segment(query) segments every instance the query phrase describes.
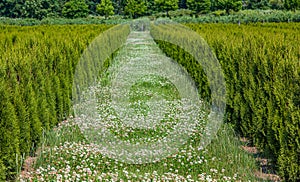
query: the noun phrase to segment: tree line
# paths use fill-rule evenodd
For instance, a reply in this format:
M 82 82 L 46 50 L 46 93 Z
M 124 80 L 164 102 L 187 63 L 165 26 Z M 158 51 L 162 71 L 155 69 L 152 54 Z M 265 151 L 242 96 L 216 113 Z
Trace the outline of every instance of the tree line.
M 98 15 L 104 16 L 107 18 L 112 15 L 117 15 L 124 16 L 128 18 L 137 18 L 143 16 L 147 16 L 162 12 L 164 12 L 168 16 L 169 11 L 173 11 L 179 9 L 186 9 L 190 10 L 195 14 L 206 14 L 214 11 L 223 10 L 228 14 L 233 11 L 238 11 L 244 9 L 267 9 L 294 10 L 300 9 L 300 0 L 4 0 L 0 2 L 0 17 L 21 18 L 33 18 L 38 19 L 62 17 L 67 18 L 82 18 L 91 15 L 97 16 Z

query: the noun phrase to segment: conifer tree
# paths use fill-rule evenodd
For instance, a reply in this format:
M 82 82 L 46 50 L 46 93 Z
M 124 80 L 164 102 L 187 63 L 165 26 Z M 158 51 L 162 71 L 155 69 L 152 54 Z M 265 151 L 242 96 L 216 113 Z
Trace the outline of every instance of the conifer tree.
M 10 100 L 10 90 L 3 81 L 0 81 L 0 100 L 1 98 L 0 107 L 0 160 L 2 160 L 4 165 L 7 169 L 7 174 L 12 175 L 13 175 L 16 167 L 16 155 L 20 155 L 19 148 L 19 141 L 20 131 L 18 125 L 17 118 L 14 107 Z M 1 168 L 1 163 L 0 166 Z
M 25 92 L 25 101 L 27 105 L 27 111 L 29 116 L 30 126 L 30 131 L 31 139 L 34 145 L 38 143 L 41 135 L 42 133 L 42 124 L 39 118 L 38 111 L 38 101 L 36 97 L 35 91 L 33 89 L 32 84 L 33 83 L 29 82 L 26 87 Z
M 22 156 L 25 152 L 25 154 L 28 155 L 30 151 L 31 142 L 30 129 L 30 125 L 29 116 L 26 110 L 26 106 L 23 100 L 23 97 L 21 93 L 20 94 L 20 90 L 19 86 L 16 86 L 14 91 L 13 98 L 13 103 L 15 107 L 18 123 L 20 130 L 20 152 Z
M 49 126 L 52 127 L 56 125 L 58 120 L 57 119 L 55 99 L 55 92 L 53 92 L 54 88 L 54 86 L 52 80 L 50 79 L 46 79 L 45 82 L 45 95 L 48 105 L 48 107 L 50 115 L 49 122 Z M 48 75 L 51 79 L 52 75 Z
M 61 84 L 58 76 L 54 76 L 53 79 L 53 88 L 52 92 L 56 93 L 55 94 L 55 100 L 56 112 L 56 116 L 58 120 L 62 120 L 63 118 L 63 112 L 64 114 L 63 107 L 63 96 L 61 88 Z
M 62 80 L 62 84 L 63 92 L 62 91 L 63 96 L 63 100 L 64 104 L 63 107 L 64 115 L 64 119 L 69 116 L 69 114 L 71 106 L 71 90 L 68 77 L 68 74 L 66 74 L 64 75 L 65 79 Z
M 5 181 L 6 177 L 6 168 L 2 160 L 1 159 L 1 150 L 0 152 L 0 181 Z
M 50 114 L 49 110 L 48 105 L 46 94 L 45 85 L 45 78 L 42 74 L 41 69 L 37 70 L 37 79 L 38 87 L 36 88 L 37 94 L 36 92 L 38 103 L 39 108 L 38 115 L 39 113 L 39 118 L 42 123 L 43 128 L 47 130 L 50 128 Z

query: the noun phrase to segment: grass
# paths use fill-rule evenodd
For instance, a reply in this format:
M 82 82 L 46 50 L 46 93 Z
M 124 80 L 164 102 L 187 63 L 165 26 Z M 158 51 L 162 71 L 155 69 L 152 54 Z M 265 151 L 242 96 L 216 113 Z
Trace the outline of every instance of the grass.
M 189 179 L 197 181 L 208 181 L 212 180 L 221 181 L 258 181 L 253 172 L 257 168 L 254 160 L 251 156 L 239 148 L 241 144 L 234 135 L 234 131 L 229 125 L 225 125 L 219 130 L 218 135 L 206 148 L 200 151 L 193 147 L 194 143 L 182 148 L 180 152 L 168 158 L 156 163 L 151 164 L 133 165 L 122 163 L 106 157 L 96 150 L 93 144 L 89 144 L 84 138 L 78 127 L 71 121 L 66 121 L 54 130 L 46 134 L 44 139 L 35 165 L 35 169 L 31 171 L 29 176 L 35 181 L 55 181 L 59 179 L 73 181 L 101 181 L 105 179 L 115 179 L 127 181 L 128 180 L 137 181 L 155 179 L 159 181 L 170 177 L 171 181 L 177 181 L 177 179 L 187 180 Z M 195 139 L 193 141 L 198 138 L 194 135 Z
M 107 132 L 124 142 L 137 144 L 142 143 L 146 144 L 157 143 L 160 139 L 173 134 L 172 138 L 177 139 L 184 135 L 180 133 L 173 132 L 182 121 L 190 122 L 191 118 L 197 122 L 193 130 L 189 132 L 188 139 L 178 147 L 177 151 L 168 156 L 152 162 L 130 163 L 123 162 L 111 156 L 98 146 L 96 134 L 101 133 L 101 125 L 93 122 L 93 128 L 88 128 L 89 134 L 78 124 L 78 118 L 69 118 L 51 131 L 46 132 L 41 142 L 34 169 L 20 177 L 20 181 L 153 181 L 259 181 L 253 174 L 257 168 L 255 160 L 240 148 L 241 144 L 230 125 L 224 124 L 218 132 L 218 134 L 207 147 L 201 148 L 200 142 L 204 132 L 208 113 L 203 104 L 194 102 L 187 102 L 187 96 L 192 96 L 187 93 L 182 93 L 178 87 L 189 85 L 188 81 L 184 83 L 180 82 L 180 86 L 176 85 L 176 80 L 171 81 L 163 76 L 152 75 L 153 71 L 162 67 L 163 72 L 182 74 L 182 70 L 170 67 L 173 63 L 160 52 L 158 48 L 145 32 L 141 33 L 133 32 L 126 47 L 120 51 L 120 56 L 114 60 L 109 70 L 103 76 L 103 82 L 99 82 L 100 87 L 95 90 L 97 94 L 98 110 L 101 116 L 97 122 L 103 122 L 108 128 Z M 137 121 L 142 121 L 143 118 L 147 118 L 147 122 L 142 125 L 136 125 Z M 121 90 L 119 94 L 114 92 L 116 87 Z M 157 108 L 164 111 L 160 117 L 160 111 L 155 111 Z M 116 101 L 120 101 L 118 105 L 110 104 Z M 140 74 L 139 79 L 134 79 L 136 74 Z M 120 118 L 126 119 L 125 125 Z M 126 105 L 128 110 L 122 111 Z M 146 55 L 145 50 L 151 52 Z M 164 62 L 164 66 L 158 64 Z M 121 112 L 118 116 L 117 110 Z M 178 75 L 175 79 L 180 79 Z M 126 74 L 122 71 L 127 70 Z M 87 107 L 83 104 L 82 108 Z M 144 70 L 153 70 L 148 72 Z

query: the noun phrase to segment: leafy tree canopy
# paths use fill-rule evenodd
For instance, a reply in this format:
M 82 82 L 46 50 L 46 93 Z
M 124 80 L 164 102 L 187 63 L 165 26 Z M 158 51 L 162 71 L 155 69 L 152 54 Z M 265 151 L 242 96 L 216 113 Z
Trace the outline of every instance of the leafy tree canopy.
M 125 1 L 127 2 L 124 10 L 125 14 L 129 15 L 132 18 L 136 18 L 143 15 L 146 11 L 147 10 L 147 6 L 144 0 L 129 0 Z
M 106 20 L 110 15 L 114 15 L 114 8 L 111 0 L 102 0 L 100 4 L 97 5 L 97 11 L 100 15 L 104 15 Z
M 154 1 L 156 6 L 158 10 L 163 11 L 164 11 L 168 14 L 166 15 L 169 16 L 168 12 L 174 10 L 178 9 L 178 5 L 179 1 L 177 0 L 156 0 Z
M 291 10 L 295 11 L 295 10 L 300 8 L 300 0 L 284 0 L 284 8 L 288 10 Z
M 188 9 L 195 11 L 197 13 L 208 13 L 210 10 L 211 5 L 211 1 L 209 0 L 187 0 L 186 2 Z
M 218 8 L 219 9 L 226 10 L 226 13 L 229 14 L 231 10 L 232 11 L 236 11 L 236 12 L 242 9 L 242 1 L 240 0 L 218 0 L 217 4 Z
M 67 2 L 66 2 L 62 10 L 62 15 L 67 18 L 82 18 L 87 17 L 87 16 L 89 12 L 88 6 L 85 2 L 84 0 L 71 0 Z

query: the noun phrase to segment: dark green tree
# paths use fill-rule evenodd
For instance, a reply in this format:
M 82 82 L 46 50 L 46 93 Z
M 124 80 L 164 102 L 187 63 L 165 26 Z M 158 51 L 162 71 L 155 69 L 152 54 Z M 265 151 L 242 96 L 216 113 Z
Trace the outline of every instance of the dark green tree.
M 30 134 L 32 143 L 35 145 L 38 143 L 42 133 L 42 124 L 39 118 L 38 111 L 38 99 L 37 99 L 35 91 L 34 92 L 32 84 L 30 81 L 26 86 L 24 99 L 27 105 L 27 112 L 29 117 L 30 125 Z
M 122 15 L 124 15 L 124 9 L 126 5 L 126 0 L 112 0 L 113 5 L 115 14 Z
M 22 10 L 25 2 L 25 0 L 8 0 L 4 1 L 0 1 L 0 16 L 2 16 L 14 18 L 20 18 L 22 14 Z
M 6 168 L 6 172 L 7 176 L 16 174 L 15 173 L 16 165 L 16 155 L 20 156 L 19 149 L 19 140 L 20 132 L 19 128 L 16 114 L 15 109 L 12 103 L 11 102 L 11 91 L 1 79 L 0 80 L 0 101 L 1 99 L 0 106 L 0 161 L 2 160 L 3 163 Z M 0 170 L 3 170 L 3 167 L 0 163 Z
M 300 8 L 300 0 L 284 0 L 284 8 L 287 10 L 292 10 L 294 11 Z
M 106 20 L 109 16 L 110 16 L 114 14 L 114 8 L 111 0 L 102 0 L 100 4 L 97 5 L 97 13 L 101 14 L 99 15 L 104 15 Z
M 46 79 L 41 70 L 42 70 L 42 66 L 39 67 L 41 68 L 37 70 L 36 77 L 36 82 L 38 83 L 35 89 L 39 108 L 38 116 L 39 114 L 39 119 L 42 123 L 42 127 L 46 130 L 49 130 L 50 128 L 50 121 L 51 115 L 47 99 L 46 94 L 46 88 L 45 81 Z
M 64 102 L 62 90 L 61 86 L 61 82 L 58 76 L 53 76 L 53 85 L 52 89 L 54 89 L 51 91 L 55 93 L 55 103 L 56 113 L 56 117 L 60 122 L 64 117 Z
M 268 0 L 249 0 L 245 2 L 246 4 L 247 9 L 270 9 L 270 5 Z
M 44 18 L 47 14 L 47 9 L 44 9 L 42 4 L 43 0 L 26 0 L 24 4 L 21 13 L 22 11 L 22 17 L 29 18 L 33 18 L 40 19 Z
M 283 1 L 281 0 L 270 0 L 269 3 L 271 9 L 282 9 L 285 7 L 283 5 Z
M 211 5 L 211 1 L 209 0 L 187 0 L 186 4 L 187 4 L 188 9 L 195 11 L 197 13 L 199 13 L 204 14 L 209 12 L 210 10 Z
M 169 11 L 177 10 L 178 8 L 178 0 L 155 0 L 154 3 L 155 1 L 155 5 L 159 11 L 163 11 L 166 12 L 168 17 L 169 17 Z
M 20 130 L 20 147 L 19 145 L 21 155 L 25 154 L 28 155 L 30 151 L 31 143 L 30 129 L 30 125 L 29 116 L 26 110 L 26 106 L 22 95 L 19 87 L 17 86 L 14 91 L 13 98 L 13 103 L 15 107 L 18 123 Z
M 182 9 L 187 9 L 187 0 L 179 0 L 179 8 Z
M 157 11 L 154 1 L 155 0 L 147 0 L 145 1 L 147 8 L 147 9 L 145 13 L 147 15 L 151 15 L 156 13 Z
M 46 17 L 58 17 L 62 16 L 62 9 L 67 0 L 42 0 L 41 5 L 42 3 L 42 7 L 46 13 Z
M 64 5 L 66 2 L 66 0 L 7 0 L 3 1 L 0 1 L 0 16 L 15 18 L 21 18 L 19 17 L 28 18 L 36 18 L 41 19 L 45 17 L 53 17 L 62 16 L 62 9 Z
M 125 5 L 124 12 L 125 14 L 130 16 L 130 18 L 136 18 L 143 15 L 146 11 L 147 10 L 147 6 L 144 0 L 127 0 L 126 3 L 126 7 Z
M 88 6 L 85 2 L 84 0 L 71 0 L 67 2 L 66 2 L 63 7 L 62 11 L 62 15 L 67 18 L 82 18 L 87 17 L 87 16 L 89 12 Z
M 242 1 L 240 0 L 219 0 L 217 3 L 218 8 L 216 9 L 221 9 L 225 10 L 228 15 L 231 12 L 229 11 L 234 11 L 236 12 L 242 9 Z
M 65 119 L 70 116 L 71 100 L 71 94 L 72 96 L 71 89 L 71 85 L 69 83 L 72 81 L 69 81 L 68 77 L 68 73 L 63 73 L 65 74 L 60 74 L 60 80 L 61 87 L 63 91 L 62 93 L 63 103 L 63 118 L 61 119 Z
M 58 119 L 56 113 L 56 102 L 55 92 L 53 92 L 53 91 L 55 87 L 53 81 L 50 79 L 46 79 L 45 82 L 45 91 L 48 107 L 50 114 L 51 112 L 51 117 L 48 119 L 50 119 L 49 123 L 50 127 L 52 127 L 56 125 L 58 121 Z M 54 76 L 50 75 L 49 74 L 49 78 Z
M 87 4 L 89 8 L 90 14 L 92 14 L 96 15 L 97 13 L 97 5 L 102 1 L 100 0 L 90 0 L 85 2 L 87 3 Z
M 0 153 L 0 181 L 5 181 L 6 177 L 6 167 L 4 165 L 2 160 L 1 159 L 1 150 Z

